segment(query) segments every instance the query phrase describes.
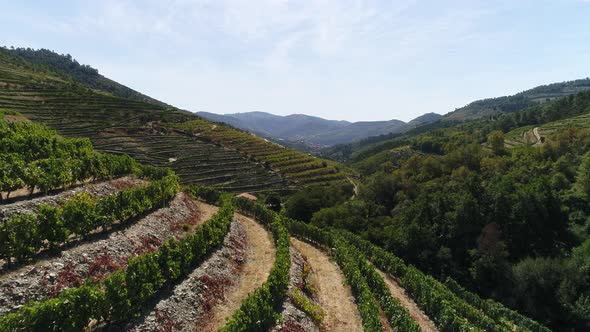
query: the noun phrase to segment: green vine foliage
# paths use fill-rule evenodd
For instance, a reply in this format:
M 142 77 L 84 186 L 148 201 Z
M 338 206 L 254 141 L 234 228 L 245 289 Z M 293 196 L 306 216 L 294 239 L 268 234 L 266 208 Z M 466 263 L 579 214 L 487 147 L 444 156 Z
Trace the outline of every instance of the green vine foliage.
M 140 166 L 131 157 L 124 155 L 111 155 L 94 151 L 90 140 L 85 138 L 63 138 L 54 131 L 41 124 L 25 122 L 7 122 L 0 115 L 0 191 L 7 192 L 7 198 L 12 191 L 26 187 L 32 191 L 36 188 L 45 193 L 58 188 L 64 188 L 89 179 L 98 180 L 103 180 L 137 172 Z
M 349 232 L 342 231 L 338 232 L 361 251 L 378 268 L 399 278 L 402 286 L 408 291 L 420 307 L 435 323 L 441 331 L 540 331 L 545 332 L 551 330 L 519 314 L 508 314 L 508 309 L 488 308 L 481 306 L 475 306 L 456 294 L 439 281 L 430 276 L 426 275 L 411 265 L 406 265 L 401 259 L 379 247 Z M 497 315 L 498 310 L 505 312 L 501 318 Z
M 350 248 L 346 241 L 340 238 L 336 238 L 334 242 L 335 246 L 333 254 L 338 264 L 342 270 L 346 278 L 348 283 L 351 287 L 356 300 L 357 306 L 363 322 L 364 331 L 382 331 L 382 327 L 379 315 L 379 306 L 359 268 L 355 258 L 351 255 Z
M 54 249 L 72 239 L 71 235 L 85 237 L 98 228 L 108 229 L 116 220 L 123 221 L 142 215 L 155 208 L 163 206 L 175 196 L 179 186 L 177 175 L 169 174 L 161 179 L 153 181 L 147 186 L 122 190 L 116 194 L 98 199 L 86 193 L 78 194 L 61 206 L 53 207 L 46 205 L 41 206 L 37 215 L 27 214 L 19 214 L 0 224 L 0 258 L 5 259 L 10 262 L 14 259 L 20 262 L 28 260 L 42 249 L 49 248 Z
M 457 283 L 456 281 L 449 277 L 445 282 L 445 286 L 459 297 L 468 303 L 484 312 L 498 323 L 504 323 L 510 328 L 526 329 L 533 331 L 549 332 L 550 330 L 537 322 L 510 309 L 495 301 L 481 298 L 477 295 L 468 291 Z
M 358 265 L 359 269 L 366 280 L 369 288 L 372 292 L 374 296 L 378 301 L 390 324 L 395 330 L 413 332 L 417 332 L 422 331 L 417 323 L 411 316 L 409 312 L 398 300 L 393 298 L 385 282 L 381 276 L 367 261 L 365 255 L 360 252 L 356 247 L 348 244 L 349 251 L 353 259 Z
M 225 198 L 221 207 L 215 215 L 195 231 L 179 240 L 173 239 L 167 240 L 157 251 L 139 256 L 130 260 L 126 271 L 116 271 L 99 284 L 82 286 L 64 291 L 57 297 L 28 304 L 16 312 L 0 317 L 0 331 L 79 331 L 84 329 L 91 320 L 104 321 L 111 324 L 122 322 L 137 316 L 144 305 L 150 300 L 165 286 L 185 276 L 197 265 L 202 262 L 213 249 L 221 244 L 233 219 L 234 210 L 229 198 Z
M 289 295 L 294 305 L 303 311 L 313 319 L 317 323 L 315 324 L 320 324 L 323 320 L 326 314 L 322 307 L 318 305 L 313 304 L 311 300 L 307 297 L 297 288 L 293 288 Z

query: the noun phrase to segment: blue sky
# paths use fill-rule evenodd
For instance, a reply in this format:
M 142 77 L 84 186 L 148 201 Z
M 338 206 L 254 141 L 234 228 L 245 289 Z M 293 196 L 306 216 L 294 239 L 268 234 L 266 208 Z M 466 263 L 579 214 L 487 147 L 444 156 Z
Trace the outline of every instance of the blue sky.
M 411 119 L 426 112 L 446 113 L 477 99 L 515 93 L 538 85 L 590 76 L 590 0 L 424 1 L 317 0 L 313 1 L 261 0 L 219 0 L 137 1 L 121 0 L 87 1 L 16 1 L 0 0 L 0 44 L 49 49 L 73 55 L 79 62 L 92 65 L 106 76 L 163 101 L 188 110 L 224 113 L 263 111 L 279 114 L 304 113 L 332 119 L 361 120 Z

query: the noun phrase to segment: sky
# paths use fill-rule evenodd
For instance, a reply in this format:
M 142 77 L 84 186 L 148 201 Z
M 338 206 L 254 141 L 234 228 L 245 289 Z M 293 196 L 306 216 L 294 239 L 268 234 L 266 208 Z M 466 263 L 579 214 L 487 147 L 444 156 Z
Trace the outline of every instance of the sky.
M 314 0 L 300 1 L 278 0 L 178 0 L 24 1 L 0 0 L 0 45 L 51 49 L 59 53 L 70 54 L 81 63 L 93 66 L 102 74 L 152 97 L 187 110 L 220 113 L 263 111 L 281 115 L 300 113 L 340 120 L 361 121 L 398 119 L 407 121 L 427 112 L 446 113 L 478 99 L 513 94 L 535 86 L 590 76 L 590 0 L 437 0 Z

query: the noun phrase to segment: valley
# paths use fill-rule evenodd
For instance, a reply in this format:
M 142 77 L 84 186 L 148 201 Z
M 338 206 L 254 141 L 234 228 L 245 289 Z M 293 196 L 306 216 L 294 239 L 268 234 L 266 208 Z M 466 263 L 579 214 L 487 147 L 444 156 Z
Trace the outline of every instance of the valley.
M 42 330 L 89 331 L 544 331 L 584 328 L 588 289 L 588 170 L 590 94 L 579 81 L 546 87 L 542 103 L 488 113 L 487 109 L 474 118 L 457 120 L 455 115 L 430 116 L 401 130 L 384 127 L 380 137 L 348 137 L 345 144 L 322 151 L 346 156 L 337 161 L 291 149 L 233 124 L 213 122 L 119 86 L 103 77 L 88 81 L 42 61 L 0 50 L 0 223 L 0 331 Z M 334 131 L 354 124 L 328 124 L 327 136 L 338 137 Z M 553 276 L 547 283 L 540 276 Z

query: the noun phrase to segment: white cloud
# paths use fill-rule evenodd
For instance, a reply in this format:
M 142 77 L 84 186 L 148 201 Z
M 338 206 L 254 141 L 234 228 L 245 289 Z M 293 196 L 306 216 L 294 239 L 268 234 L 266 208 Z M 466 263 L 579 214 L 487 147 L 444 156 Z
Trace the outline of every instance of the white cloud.
M 66 49 L 60 50 L 96 67 L 107 75 L 141 91 L 170 103 L 190 109 L 232 112 L 260 109 L 277 113 L 296 112 L 316 113 L 327 117 L 335 110 L 350 112 L 337 117 L 351 117 L 374 118 L 411 118 L 411 107 L 398 112 L 408 112 L 407 116 L 388 114 L 391 105 L 417 105 L 420 99 L 409 96 L 408 79 L 420 80 L 411 69 L 459 44 L 476 40 L 478 36 L 473 28 L 483 16 L 487 15 L 486 4 L 463 0 L 448 2 L 405 0 L 208 0 L 115 0 L 89 1 L 70 6 L 68 18 L 42 15 L 30 20 L 54 27 L 52 32 L 62 35 Z M 419 111 L 438 111 L 428 108 Z

